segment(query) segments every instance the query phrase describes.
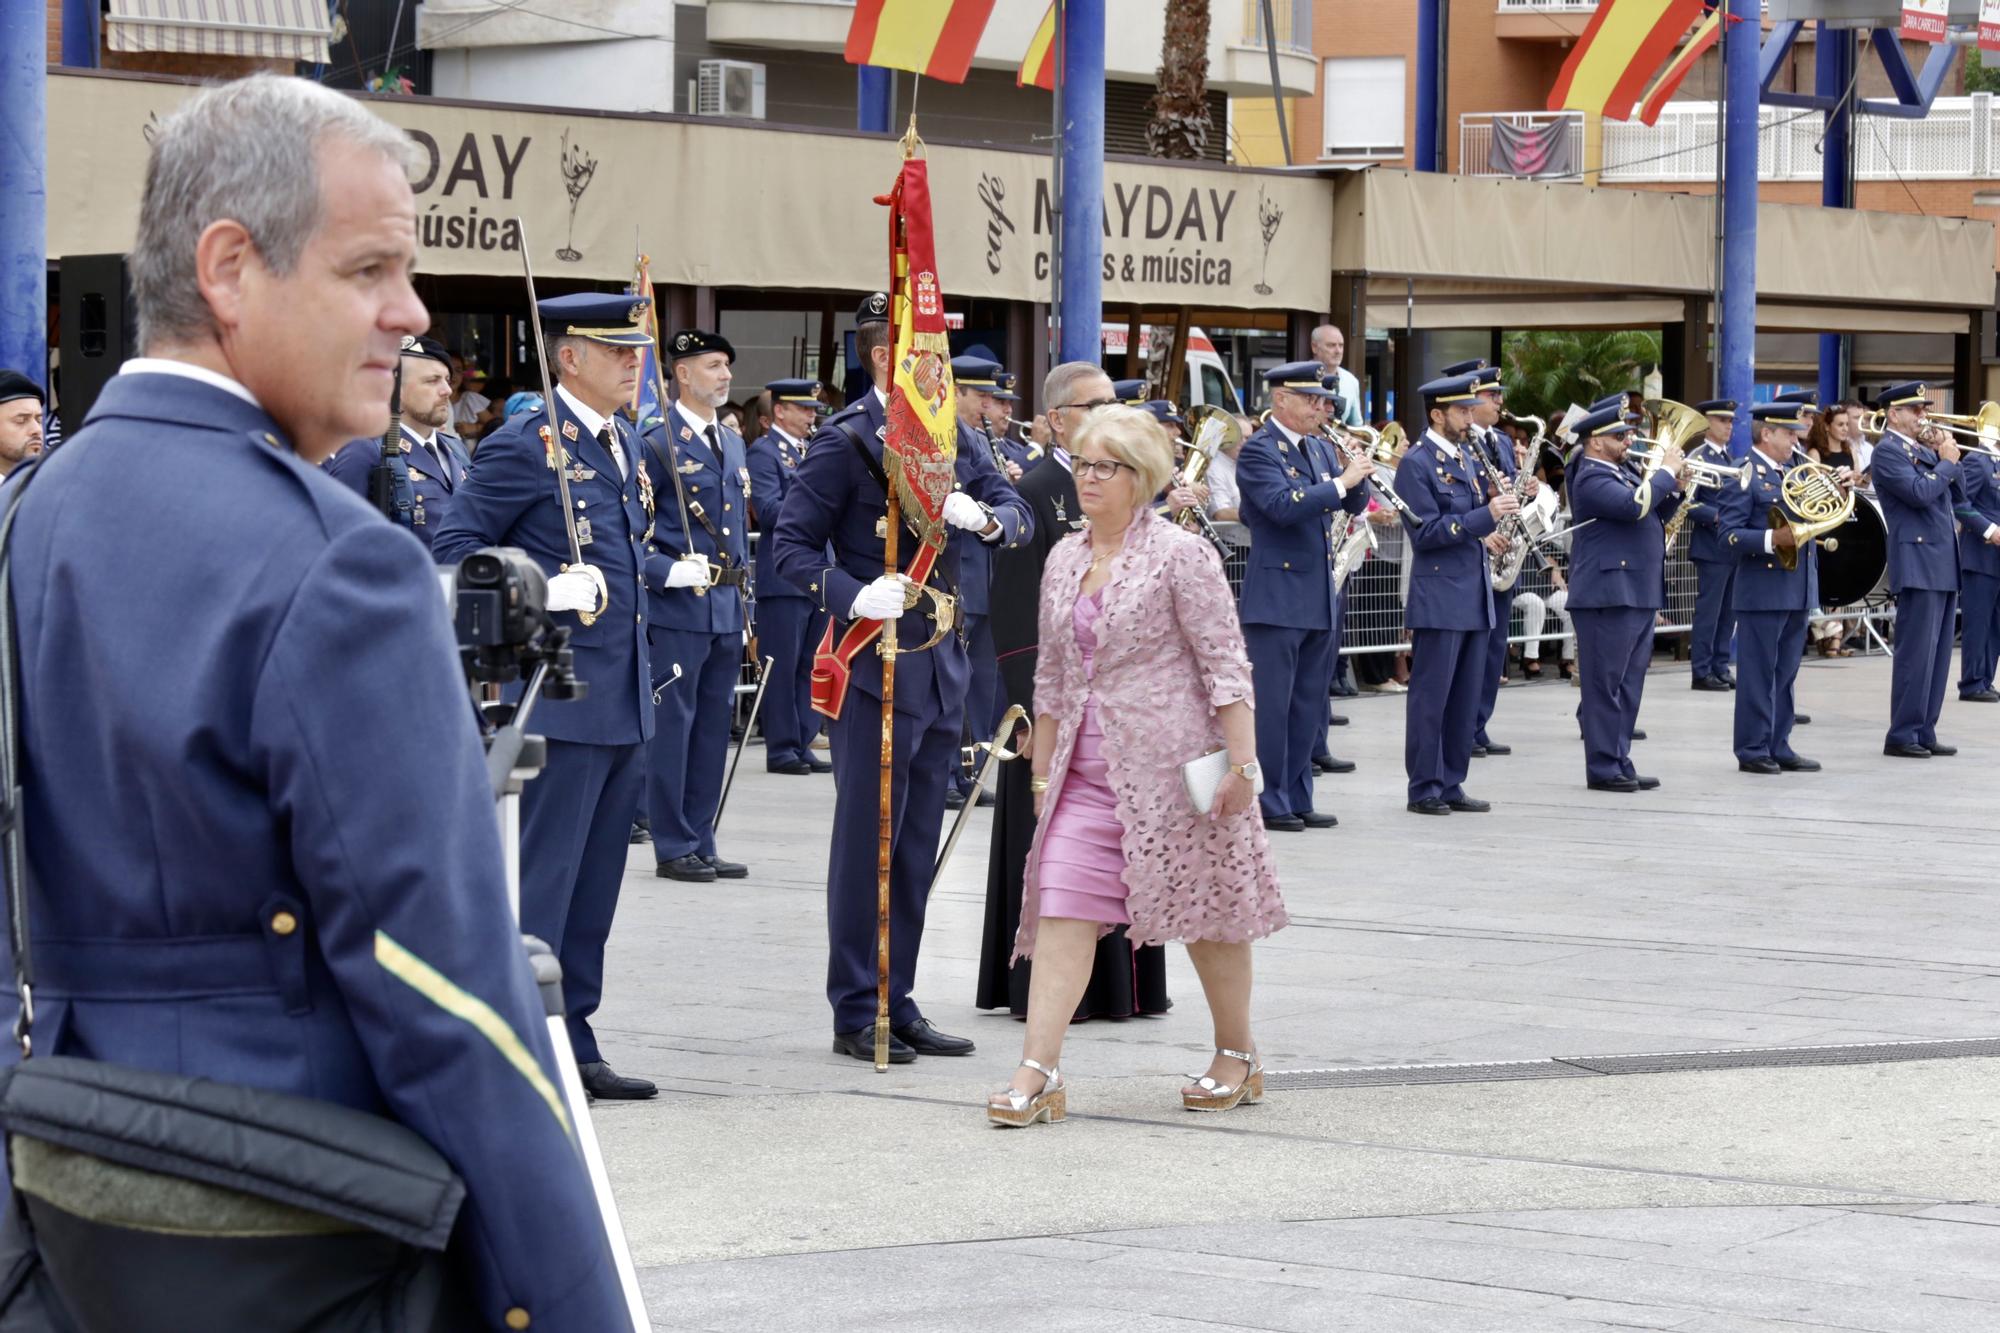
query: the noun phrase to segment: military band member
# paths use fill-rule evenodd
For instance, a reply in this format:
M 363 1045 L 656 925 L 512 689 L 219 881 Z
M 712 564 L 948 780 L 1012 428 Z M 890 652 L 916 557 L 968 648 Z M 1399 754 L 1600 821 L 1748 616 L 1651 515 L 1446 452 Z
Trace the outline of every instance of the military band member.
M 1794 688 L 1805 646 L 1808 619 L 1818 603 L 1817 544 L 1809 540 L 1801 550 L 1789 526 L 1772 527 L 1769 516 L 1774 506 L 1783 509 L 1782 488 L 1785 473 L 1803 460 L 1794 450 L 1805 424 L 1795 403 L 1771 402 L 1751 409 L 1756 444 L 1750 455 L 1753 479 L 1747 488 L 1730 484 L 1720 492 L 1718 526 L 1727 550 L 1738 562 L 1735 595 L 1740 676 L 1735 701 L 1734 748 L 1742 772 L 1819 771 L 1819 762 L 1796 754 L 1789 743 L 1794 716 Z M 1786 569 L 1780 552 L 1794 550 L 1796 566 Z
M 1996 659 L 2000 659 L 2000 474 L 1994 455 L 1982 449 L 1963 450 L 1960 481 L 1963 499 L 1958 509 L 1963 633 L 1958 697 L 1963 702 L 2000 703 L 2000 693 L 1994 690 Z
M 1718 514 L 1724 497 L 1710 487 L 1689 502 L 1689 555 L 1698 579 L 1689 648 L 1693 690 L 1726 691 L 1736 686 L 1730 668 L 1736 621 L 1733 609 L 1733 591 L 1741 570 L 1736 553 L 1728 548 Z M 1688 455 L 1696 461 L 1721 466 L 1734 465 L 1731 446 L 1737 403 L 1719 398 L 1694 405 L 1708 420 L 1707 436 Z
M 1327 774 L 1342 774 L 1357 771 L 1357 762 L 1334 755 L 1330 748 L 1330 735 L 1332 727 L 1349 725 L 1349 719 L 1334 712 L 1329 695 L 1327 727 L 1316 733 L 1311 763 L 1315 772 Z M 1331 692 L 1340 693 L 1336 685 L 1343 668 L 1341 651 L 1348 605 L 1347 584 L 1335 588 L 1333 624 L 1327 647 L 1330 666 L 1329 679 Z M 1321 385 L 1332 395 L 1326 402 L 1323 429 L 1330 430 L 1334 425 L 1345 421 L 1347 405 L 1338 388 L 1341 377 L 1336 374 L 1322 374 Z M 1365 511 L 1361 516 L 1350 516 L 1350 522 L 1358 527 L 1369 522 Z M 1332 454 L 1344 469 L 1346 460 L 1336 445 Z
M 589 687 L 582 699 L 539 702 L 532 728 L 547 738 L 547 763 L 522 796 L 521 921 L 523 930 L 548 942 L 561 963 L 568 1025 L 586 1090 L 598 1098 L 637 1099 L 655 1095 L 651 1081 L 619 1076 L 604 1062 L 589 1022 L 602 997 L 604 951 L 618 899 L 633 816 L 639 808 L 645 781 L 645 743 L 654 732 L 643 573 L 651 518 L 634 439 L 616 413 L 632 396 L 644 334 L 632 296 L 582 293 L 539 302 L 555 385 L 556 439 L 545 443 L 548 413 L 512 417 L 485 437 L 436 534 L 431 553 L 439 564 L 454 564 L 485 546 L 520 547 L 549 574 L 547 608 L 572 629 L 575 672 Z M 551 452 L 567 473 L 583 567 L 572 567 L 567 526 L 551 462 Z
M 768 771 L 792 775 L 831 772 L 832 766 L 811 750 L 822 719 L 811 707 L 810 676 L 812 653 L 827 620 L 804 590 L 786 582 L 776 574 L 774 545 L 778 514 L 818 421 L 820 384 L 808 379 L 784 379 L 767 385 L 771 403 L 771 428 L 747 448 L 751 480 L 749 504 L 758 538 L 755 568 L 755 612 L 759 650 L 772 661 L 761 716 Z
M 857 346 L 874 386 L 814 434 L 779 517 L 775 546 L 778 576 L 805 589 L 832 618 L 836 635 L 855 620 L 908 619 L 900 637 L 913 646 L 930 636 L 928 597 L 905 618 L 907 579 L 884 575 L 886 516 L 882 455 L 893 347 L 888 298 L 879 293 L 865 299 L 857 315 Z M 936 1030 L 911 996 L 950 771 L 958 763 L 961 725 L 971 671 L 964 643 L 955 630 L 930 649 L 896 658 L 891 897 L 891 1062 L 903 1063 L 924 1055 L 969 1055 L 974 1043 Z M 834 1051 L 863 1061 L 874 1059 L 879 779 L 881 752 L 881 662 L 871 647 L 851 658 L 852 677 L 830 733 L 837 791 L 828 870 L 829 957 L 827 991 L 833 1013 Z M 984 450 L 961 429 L 956 452 L 957 489 L 945 501 L 942 518 L 954 530 L 990 544 L 1019 542 L 1031 528 L 1027 508 Z M 931 585 L 951 591 L 958 577 L 959 543 L 952 542 L 931 573 Z M 919 545 L 907 532 L 898 544 L 899 563 L 907 568 Z
M 1961 453 L 1950 435 L 1925 424 L 1928 401 L 1922 382 L 1907 382 L 1886 387 L 1877 398 L 1886 426 L 1871 457 L 1870 470 L 1888 534 L 1888 577 L 1896 605 L 1896 633 L 1893 648 L 1890 726 L 1885 738 L 1884 755 L 1912 758 L 1953 755 L 1957 748 L 1938 742 L 1936 728 L 1949 675 L 1959 583 L 1959 563 L 1954 511 L 1960 499 Z
M 1608 409 L 1577 423 L 1581 447 L 1568 468 L 1566 488 L 1577 527 L 1573 537 L 1568 608 L 1576 630 L 1587 785 L 1594 790 L 1631 792 L 1658 787 L 1658 779 L 1637 774 L 1629 759 L 1652 648 L 1656 619 L 1665 599 L 1665 550 L 1663 524 L 1684 498 L 1675 477 L 1683 461 L 1679 451 L 1668 446 L 1662 456 L 1636 469 L 1627 465 L 1630 425 L 1620 409 Z
M 996 375 L 996 387 L 989 395 L 991 410 L 989 433 L 996 441 L 1007 458 L 1025 471 L 1039 462 L 1043 452 L 1040 447 L 1032 443 L 1018 428 L 1016 417 L 1020 407 L 1017 373 L 1002 369 Z
M 405 338 L 401 358 L 401 445 L 410 493 L 411 530 L 428 549 L 455 488 L 462 481 L 470 459 L 462 442 L 445 428 L 451 420 L 450 356 L 441 344 L 428 337 Z M 383 455 L 380 438 L 363 438 L 348 443 L 326 465 L 327 473 L 367 499 L 370 476 Z
M 1483 679 L 1489 664 L 1495 605 L 1491 590 L 1491 553 L 1485 543 L 1502 517 L 1519 509 L 1512 492 L 1493 493 L 1484 469 L 1469 455 L 1472 414 L 1478 391 L 1477 373 L 1434 380 L 1421 386 L 1429 427 L 1398 465 L 1393 487 L 1414 516 L 1405 516 L 1412 566 L 1405 620 L 1413 640 L 1405 741 L 1408 810 L 1425 815 L 1486 812 L 1490 803 L 1467 796 L 1462 785 L 1469 768 Z
M 1330 397 L 1316 362 L 1281 364 L 1264 375 L 1272 403 L 1269 420 L 1244 443 L 1238 455 L 1239 517 L 1253 537 L 1239 608 L 1253 674 L 1258 755 L 1267 780 L 1259 802 L 1266 828 L 1290 831 L 1335 826 L 1337 816 L 1314 808 L 1312 754 L 1327 725 L 1335 607 L 1330 570 L 1336 553 L 1332 532 L 1335 513 L 1360 514 L 1366 507 L 1371 466 L 1341 461 L 1320 431 Z
M 1143 407 L 1146 401 L 1147 380 L 1141 378 L 1113 380 L 1113 393 L 1120 404 L 1137 407 Z
M 988 618 L 990 610 L 991 552 L 987 544 L 968 534 L 953 534 L 952 543 L 958 552 L 959 616 L 972 673 L 965 701 L 962 750 L 991 737 L 1000 717 L 998 671 Z M 957 357 L 951 363 L 961 440 L 980 450 L 1010 484 L 1017 482 L 1022 474 L 985 429 L 991 417 L 991 392 L 998 387 L 999 364 L 981 358 Z M 946 809 L 960 809 L 972 787 L 972 774 L 965 762 L 954 763 L 945 800 Z M 978 803 L 989 808 L 995 799 L 991 792 L 981 792 Z

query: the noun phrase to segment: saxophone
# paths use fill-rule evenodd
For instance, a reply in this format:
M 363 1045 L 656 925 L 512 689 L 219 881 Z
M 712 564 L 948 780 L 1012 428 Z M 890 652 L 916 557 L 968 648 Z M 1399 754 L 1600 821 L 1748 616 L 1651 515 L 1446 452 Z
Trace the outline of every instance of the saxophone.
M 1527 490 L 1535 481 L 1533 464 L 1521 467 L 1511 482 L 1494 462 L 1482 442 L 1477 442 L 1473 447 L 1487 475 L 1494 494 L 1511 489 L 1518 504 L 1516 511 L 1502 518 L 1496 527 L 1494 535 L 1503 538 L 1507 544 L 1505 551 L 1491 560 L 1490 587 L 1497 592 L 1510 589 L 1519 578 L 1527 557 L 1530 541 L 1525 524 L 1527 512 Z M 1524 423 L 1532 422 L 1537 429 L 1531 448 L 1531 460 L 1538 455 L 1546 423 L 1535 417 L 1514 418 Z

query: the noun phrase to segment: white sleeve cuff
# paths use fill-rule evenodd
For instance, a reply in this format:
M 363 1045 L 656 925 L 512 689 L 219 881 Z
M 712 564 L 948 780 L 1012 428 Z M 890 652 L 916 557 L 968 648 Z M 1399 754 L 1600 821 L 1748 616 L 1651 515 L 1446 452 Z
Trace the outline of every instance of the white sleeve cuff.
M 1337 495 L 1343 502 L 1348 493 L 1347 488 L 1343 480 L 1337 477 L 1332 481 L 1336 488 Z
M 1996 532 L 2000 532 L 2000 524 L 1989 523 L 1982 536 L 1982 540 L 1991 542 Z
M 1774 554 L 1774 531 L 1767 529 L 1763 541 L 1764 554 L 1769 555 Z

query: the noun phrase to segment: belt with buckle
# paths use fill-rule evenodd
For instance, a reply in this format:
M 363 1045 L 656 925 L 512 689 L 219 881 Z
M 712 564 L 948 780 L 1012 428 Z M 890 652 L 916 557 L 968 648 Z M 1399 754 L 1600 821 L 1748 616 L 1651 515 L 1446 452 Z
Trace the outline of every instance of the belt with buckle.
M 746 589 L 748 572 L 746 568 L 715 565 L 710 565 L 710 586 L 730 586 L 740 591 Z

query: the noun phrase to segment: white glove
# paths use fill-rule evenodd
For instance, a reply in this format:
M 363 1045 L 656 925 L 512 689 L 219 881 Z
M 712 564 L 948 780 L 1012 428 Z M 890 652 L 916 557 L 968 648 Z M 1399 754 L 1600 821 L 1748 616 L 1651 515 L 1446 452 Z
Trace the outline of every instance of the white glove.
M 600 570 L 594 566 L 586 564 L 571 568 L 548 578 L 546 607 L 551 612 L 575 611 L 594 612 L 606 603 L 606 586 Z
M 666 579 L 667 589 L 705 587 L 710 581 L 708 560 L 704 554 L 696 553 L 676 559 L 670 567 Z
M 864 586 L 856 596 L 850 609 L 849 619 L 887 620 L 899 618 L 904 612 L 905 582 L 902 577 L 883 575 Z
M 975 499 L 961 491 L 954 491 L 947 496 L 942 507 L 942 516 L 946 522 L 955 527 L 977 533 L 983 531 L 991 521 L 986 512 Z

